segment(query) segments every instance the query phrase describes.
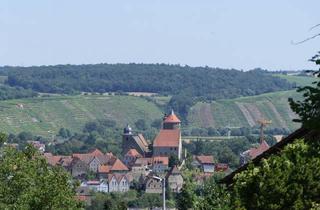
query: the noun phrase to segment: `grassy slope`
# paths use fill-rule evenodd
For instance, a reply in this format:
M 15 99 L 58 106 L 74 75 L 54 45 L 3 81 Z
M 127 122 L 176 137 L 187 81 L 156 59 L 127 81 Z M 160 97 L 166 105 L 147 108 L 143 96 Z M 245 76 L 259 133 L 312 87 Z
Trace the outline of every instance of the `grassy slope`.
M 290 82 L 292 83 L 296 83 L 298 87 L 299 86 L 304 86 L 312 84 L 312 82 L 316 81 L 316 78 L 313 77 L 301 76 L 286 75 L 280 74 L 272 74 L 275 76 L 285 79 Z
M 49 136 L 56 133 L 61 127 L 69 128 L 73 131 L 80 131 L 84 124 L 91 120 L 104 118 L 105 119 L 113 119 L 117 121 L 118 125 L 123 126 L 127 123 L 133 124 L 138 119 L 145 119 L 148 123 L 157 118 L 161 118 L 163 114 L 157 106 L 152 102 L 148 102 L 144 99 L 138 97 L 128 96 L 53 96 L 53 97 L 0 101 L 0 130 L 6 132 L 17 133 L 23 131 L 30 131 L 38 135 Z M 23 104 L 24 108 L 18 108 L 17 104 Z
M 270 127 L 283 127 L 283 121 L 289 129 L 296 129 L 299 125 L 292 122 L 293 115 L 289 108 L 288 101 L 288 97 L 299 98 L 299 94 L 293 90 L 291 91 L 284 91 L 278 92 L 259 95 L 260 96 L 244 97 L 227 100 L 222 100 L 216 101 L 210 104 L 211 105 L 212 113 L 211 113 L 214 120 L 214 124 L 208 124 L 201 118 L 199 113 L 201 109 L 201 106 L 205 106 L 205 103 L 197 103 L 192 109 L 189 118 L 191 121 L 191 126 L 194 127 L 223 127 L 227 126 L 234 127 L 239 127 L 250 126 L 245 116 L 236 103 L 244 104 L 248 104 L 257 108 L 262 114 L 264 118 L 274 121 Z M 276 108 L 276 112 L 271 107 L 270 102 Z M 257 115 L 256 118 L 260 118 Z M 279 115 L 277 113 L 278 111 Z
M 198 103 L 192 108 L 188 119 L 191 121 L 191 127 L 224 127 L 228 126 L 233 127 L 240 127 L 249 126 L 249 123 L 245 115 L 241 110 L 238 105 L 239 104 L 245 105 L 247 107 L 253 107 L 260 112 L 259 114 L 252 112 L 250 114 L 254 120 L 259 119 L 261 114 L 263 118 L 272 120 L 272 125 L 269 127 L 286 127 L 293 130 L 299 127 L 299 124 L 292 122 L 292 119 L 296 117 L 289 107 L 288 98 L 291 97 L 297 99 L 301 98 L 301 94 L 296 92 L 294 89 L 290 91 L 282 91 L 264 94 L 256 96 L 236 98 L 237 99 L 224 100 L 220 100 L 210 103 L 211 109 L 211 113 L 214 123 L 207 123 L 211 121 L 203 119 L 204 113 L 201 113 L 204 106 L 208 106 L 208 103 Z M 286 79 L 290 82 L 294 82 L 299 86 L 311 85 L 316 79 L 311 77 L 301 76 L 293 76 L 277 74 L 273 75 Z

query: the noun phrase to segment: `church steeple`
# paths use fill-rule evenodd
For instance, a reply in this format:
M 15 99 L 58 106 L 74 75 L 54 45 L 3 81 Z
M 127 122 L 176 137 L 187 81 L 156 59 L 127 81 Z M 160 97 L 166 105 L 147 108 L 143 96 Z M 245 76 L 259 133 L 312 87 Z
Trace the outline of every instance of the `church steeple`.
M 181 121 L 180 120 L 175 114 L 172 108 L 170 115 L 164 117 L 163 122 L 163 129 L 180 129 L 180 125 Z

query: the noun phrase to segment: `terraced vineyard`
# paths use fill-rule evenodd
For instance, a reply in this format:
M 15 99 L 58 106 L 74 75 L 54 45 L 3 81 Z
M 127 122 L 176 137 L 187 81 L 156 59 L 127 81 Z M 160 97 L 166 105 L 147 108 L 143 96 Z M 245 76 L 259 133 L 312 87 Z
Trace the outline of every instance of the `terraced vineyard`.
M 295 129 L 299 127 L 299 123 L 293 123 L 292 119 L 296 117 L 294 113 L 291 110 L 288 103 L 288 97 L 298 98 L 301 96 L 294 90 L 290 91 L 284 91 L 265 94 L 249 97 L 244 97 L 228 100 L 220 100 L 210 103 L 198 103 L 192 108 L 189 116 L 189 120 L 192 127 L 247 127 L 257 125 L 257 120 L 264 118 L 272 120 L 270 127 L 276 127 L 287 128 L 291 130 Z
M 123 126 L 127 123 L 133 124 L 137 119 L 145 119 L 147 123 L 151 123 L 155 118 L 161 118 L 163 114 L 159 108 L 153 103 L 139 97 L 127 96 L 102 96 L 93 95 L 89 96 L 56 96 L 16 100 L 0 101 L 0 130 L 9 133 L 18 133 L 22 131 L 30 131 L 35 134 L 46 136 L 49 136 L 56 133 L 62 127 L 70 129 L 73 131 L 80 131 L 84 124 L 89 121 L 102 118 L 115 120 L 119 126 Z

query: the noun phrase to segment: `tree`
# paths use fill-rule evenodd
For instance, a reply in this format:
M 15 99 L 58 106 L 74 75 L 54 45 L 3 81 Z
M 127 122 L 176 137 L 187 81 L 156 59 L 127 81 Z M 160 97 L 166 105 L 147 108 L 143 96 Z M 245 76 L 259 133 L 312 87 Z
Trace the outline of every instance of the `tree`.
M 186 181 L 183 186 L 182 191 L 178 194 L 177 199 L 177 208 L 180 210 L 190 209 L 195 207 L 196 205 L 197 197 L 195 193 L 195 184 L 190 181 L 191 180 L 186 180 Z
M 267 159 L 263 159 L 258 166 L 250 164 L 248 169 L 236 175 L 231 198 L 235 209 L 264 209 L 268 210 L 287 209 L 309 209 L 315 204 L 320 204 L 320 198 L 320 141 L 312 141 L 296 140 L 296 142 L 288 145 L 284 148 L 279 155 L 272 156 Z
M 196 209 L 203 210 L 211 209 L 212 210 L 227 210 L 231 209 L 230 194 L 227 190 L 226 186 L 217 184 L 214 178 L 210 178 L 209 180 L 205 182 L 204 188 L 202 193 L 203 195 L 199 197 L 199 202 L 198 200 Z
M 176 165 L 179 165 L 179 160 L 177 155 L 172 155 L 169 157 L 169 161 L 168 165 L 170 168 Z
M 64 209 L 82 209 L 80 204 L 75 198 L 75 186 L 71 183 L 71 179 L 67 173 L 61 167 L 49 167 L 45 159 L 38 154 L 32 146 L 27 146 L 23 151 L 19 151 L 10 147 L 5 147 L 0 159 L 0 209 L 45 209 L 49 210 Z
M 136 128 L 140 130 L 147 130 L 147 125 L 144 119 L 138 119 L 135 123 Z
M 294 121 L 301 122 L 303 126 L 312 129 L 319 129 L 320 127 L 320 81 L 316 81 L 318 82 L 314 82 L 315 86 L 309 86 L 303 87 L 298 89 L 298 92 L 303 92 L 304 100 L 302 101 L 295 101 L 291 98 L 289 99 L 290 105 L 293 111 L 294 111 L 299 115 L 300 119 L 297 119 Z M 314 56 L 311 60 L 313 63 L 314 61 L 316 65 L 320 65 L 320 52 Z M 314 72 L 314 75 L 317 75 L 318 78 L 320 78 L 320 68 L 318 71 Z

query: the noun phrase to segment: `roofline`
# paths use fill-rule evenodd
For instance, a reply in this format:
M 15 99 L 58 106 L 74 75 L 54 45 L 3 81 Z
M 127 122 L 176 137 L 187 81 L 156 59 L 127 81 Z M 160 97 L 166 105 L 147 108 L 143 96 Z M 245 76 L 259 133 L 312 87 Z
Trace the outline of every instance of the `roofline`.
M 245 170 L 246 170 L 250 163 L 256 164 L 260 162 L 261 159 L 269 157 L 270 155 L 278 153 L 284 147 L 288 144 L 292 142 L 297 139 L 301 138 L 307 135 L 310 131 L 309 129 L 303 128 L 299 128 L 299 129 L 295 131 L 288 136 L 277 143 L 261 154 L 259 155 L 251 161 L 238 168 L 234 171 L 220 180 L 220 183 L 224 183 L 228 185 L 232 184 L 233 183 L 233 179 L 235 175 Z

